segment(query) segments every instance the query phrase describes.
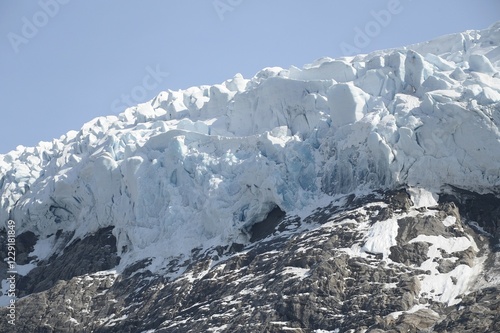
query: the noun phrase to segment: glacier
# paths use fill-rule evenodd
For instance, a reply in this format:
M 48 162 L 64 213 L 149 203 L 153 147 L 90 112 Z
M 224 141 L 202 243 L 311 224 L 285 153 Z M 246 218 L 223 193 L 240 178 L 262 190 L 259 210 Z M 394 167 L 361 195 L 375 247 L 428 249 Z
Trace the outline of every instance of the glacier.
M 97 118 L 51 142 L 41 142 L 35 147 L 21 147 L 0 157 L 0 221 L 15 220 L 18 234 L 30 230 L 54 250 L 42 252 L 47 258 L 55 251 L 54 236 L 59 230 L 74 231 L 74 239 L 112 225 L 123 264 L 148 257 L 167 258 L 189 254 L 192 248 L 248 242 L 248 229 L 277 207 L 290 214 L 314 207 L 326 197 L 383 188 L 411 187 L 415 202 L 433 202 L 433 195 L 448 185 L 480 193 L 500 194 L 500 22 L 483 31 L 469 31 L 406 47 L 335 59 L 325 57 L 301 68 L 267 67 L 248 80 L 238 74 L 221 84 L 200 86 L 178 91 L 163 90 L 153 100 L 127 109 L 121 114 Z

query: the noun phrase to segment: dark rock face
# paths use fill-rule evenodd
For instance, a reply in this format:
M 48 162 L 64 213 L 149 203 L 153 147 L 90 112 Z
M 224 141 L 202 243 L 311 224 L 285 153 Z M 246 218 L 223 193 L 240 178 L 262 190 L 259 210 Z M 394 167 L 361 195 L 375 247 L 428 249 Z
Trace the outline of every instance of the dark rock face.
M 463 299 L 460 305 L 446 309 L 446 316 L 443 320 L 436 324 L 434 328 L 436 332 L 500 332 L 500 287 L 489 287 L 467 295 Z
M 393 261 L 407 265 L 413 265 L 420 266 L 424 261 L 428 259 L 427 254 L 429 249 L 429 245 L 424 242 L 414 242 L 416 243 L 399 245 L 391 247 L 391 253 L 389 257 Z
M 19 297 L 46 290 L 52 287 L 59 281 L 63 280 L 67 281 L 76 276 L 79 276 L 113 268 L 118 264 L 120 259 L 117 255 L 116 243 L 116 239 L 111 233 L 113 228 L 103 228 L 93 235 L 87 237 L 82 240 L 78 239 L 74 241 L 66 247 L 61 255 L 54 255 L 48 260 L 38 262 L 38 266 L 29 272 L 27 275 L 20 278 L 17 283 Z M 72 237 L 72 233 L 66 236 L 67 241 Z
M 499 332 L 500 295 L 493 270 L 499 268 L 497 255 L 487 247 L 489 241 L 466 226 L 467 215 L 455 201 L 443 201 L 431 210 L 413 208 L 410 198 L 403 190 L 357 198 L 351 196 L 316 211 L 306 218 L 284 216 L 279 210 L 268 215 L 268 224 L 253 225 L 251 243 L 241 245 L 221 246 L 205 251 L 194 249 L 190 258 L 172 259 L 166 266 L 167 274 L 156 274 L 147 269 L 152 260 L 144 260 L 130 265 L 120 274 L 101 272 L 118 264 L 115 241 L 110 229 L 104 229 L 93 235 L 67 246 L 63 254 L 41 263 L 23 279 L 19 286 L 21 292 L 28 296 L 17 301 L 17 332 L 363 332 Z M 435 277 L 444 280 L 449 279 L 449 286 L 487 280 L 484 288 L 442 301 L 442 291 L 429 291 L 427 284 Z M 486 259 L 482 275 L 468 280 L 459 272 L 468 272 L 475 267 L 480 256 Z M 381 241 L 384 237 L 377 234 L 376 229 L 393 235 L 384 246 L 366 247 L 369 240 Z M 5 328 L 5 310 L 0 309 L 0 327 Z M 475 241 L 480 250 L 465 246 L 467 240 Z M 444 245 L 448 242 L 455 242 L 452 251 Z M 455 218 L 453 224 L 442 222 L 449 217 Z
M 16 259 L 19 264 L 28 264 L 33 258 L 29 257 L 29 253 L 31 253 L 34 249 L 34 245 L 36 244 L 38 237 L 32 232 L 26 232 L 19 235 L 16 239 L 16 254 L 17 258 Z
M 492 194 L 481 195 L 460 189 L 452 188 L 450 192 L 441 196 L 441 200 L 445 202 L 451 202 L 456 205 L 468 221 L 469 225 L 479 233 L 483 233 L 489 236 L 492 244 L 492 248 L 496 251 L 500 251 L 500 198 Z
M 264 220 L 260 222 L 254 224 L 249 231 L 251 235 L 250 242 L 255 242 L 265 238 L 270 235 L 274 232 L 276 227 L 282 220 L 285 217 L 286 213 L 282 211 L 278 206 L 272 210 Z

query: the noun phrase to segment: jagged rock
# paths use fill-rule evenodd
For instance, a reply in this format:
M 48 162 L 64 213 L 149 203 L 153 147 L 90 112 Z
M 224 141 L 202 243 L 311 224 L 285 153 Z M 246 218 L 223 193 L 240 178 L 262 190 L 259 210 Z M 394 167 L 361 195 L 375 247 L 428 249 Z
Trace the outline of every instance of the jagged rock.
M 500 316 L 498 315 L 500 311 L 500 289 L 497 287 L 491 287 L 466 295 L 463 299 L 461 303 L 449 308 L 445 309 L 445 316 L 433 327 L 433 331 L 446 333 L 457 332 L 496 332 L 500 331 Z
M 424 261 L 428 259 L 427 253 L 429 248 L 428 244 L 424 242 L 414 242 L 414 243 L 392 246 L 390 249 L 391 252 L 389 258 L 396 262 L 402 263 L 406 265 L 413 265 L 420 266 Z
M 432 327 L 440 318 L 438 314 L 431 310 L 427 309 L 421 309 L 413 313 L 404 314 L 400 317 L 396 323 L 396 327 L 398 327 L 399 331 L 410 332 L 420 332 L 428 329 Z
M 477 232 L 484 233 L 489 236 L 491 242 L 493 247 L 498 245 L 500 238 L 500 199 L 492 194 L 479 195 L 462 189 L 452 188 L 451 193 L 446 193 L 441 196 L 440 200 L 445 201 L 452 202 L 457 206 L 461 213 L 467 220 L 469 226 L 476 229 Z
M 440 273 L 448 273 L 457 267 L 457 263 L 447 259 L 446 259 L 439 261 L 439 265 L 437 269 Z
M 79 270 L 73 270 L 74 277 L 58 281 L 44 290 L 24 289 L 27 296 L 17 303 L 20 314 L 18 329 L 22 332 L 79 332 L 87 330 L 93 332 L 143 332 L 153 329 L 157 332 L 202 332 L 218 328 L 222 332 L 266 332 L 332 330 L 343 332 L 433 332 L 466 332 L 473 324 L 463 324 L 462 318 L 482 317 L 486 320 L 474 324 L 478 331 L 486 332 L 494 327 L 498 321 L 495 316 L 500 301 L 493 291 L 486 289 L 464 296 L 456 306 L 450 307 L 437 302 L 423 291 L 423 280 L 429 273 L 418 268 L 427 260 L 431 243 L 411 241 L 420 235 L 441 236 L 447 238 L 460 237 L 473 230 L 464 228 L 450 232 L 442 222 L 448 215 L 463 219 L 451 204 L 443 204 L 428 213 L 406 207 L 405 198 L 393 207 L 389 203 L 386 218 L 397 219 L 398 231 L 395 237 L 397 244 L 391 247 L 387 258 L 366 252 L 362 255 L 353 255 L 352 251 L 364 243 L 369 229 L 374 226 L 373 216 L 386 202 L 393 202 L 394 192 L 378 197 L 352 198 L 347 209 L 331 204 L 303 219 L 287 216 L 265 231 L 265 236 L 238 247 L 193 249 L 191 258 L 173 258 L 165 267 L 165 275 L 153 273 L 148 269 L 153 259 L 145 259 L 127 267 L 121 274 L 95 273 L 96 264 L 85 266 L 89 271 L 77 276 Z M 116 249 L 112 245 L 111 229 L 106 229 L 68 246 L 61 256 L 52 258 L 51 265 L 67 265 L 65 270 L 61 269 L 60 276 L 65 276 L 74 266 L 70 266 L 63 255 L 82 253 L 102 264 L 102 255 L 113 253 L 117 264 Z M 449 273 L 460 263 L 474 264 L 477 254 L 471 247 L 463 251 L 449 253 L 443 250 L 436 273 Z M 42 274 L 31 274 L 30 278 L 42 278 L 31 285 L 41 287 L 45 278 Z M 462 277 L 452 275 L 449 284 L 456 285 Z
M 412 203 L 409 195 L 405 189 L 401 189 L 397 191 L 390 192 L 386 195 L 387 199 L 386 202 L 389 202 L 388 203 L 392 209 L 399 210 L 406 212 L 409 210 L 412 205 Z
M 439 217 L 433 216 L 427 216 L 423 216 L 411 217 L 405 217 L 398 220 L 399 228 L 397 238 L 398 242 L 402 242 L 405 243 L 410 241 L 415 238 L 419 235 L 426 235 L 430 236 L 445 235 L 449 236 L 444 225 Z
M 59 281 L 64 280 L 69 280 L 74 277 L 113 268 L 118 264 L 120 259 L 117 255 L 116 243 L 116 239 L 111 232 L 113 228 L 103 228 L 93 235 L 87 237 L 82 240 L 76 240 L 66 247 L 65 251 L 60 255 L 54 255 L 46 262 L 40 262 L 38 266 L 29 272 L 26 276 L 22 276 L 17 283 L 19 297 L 46 290 L 50 288 Z

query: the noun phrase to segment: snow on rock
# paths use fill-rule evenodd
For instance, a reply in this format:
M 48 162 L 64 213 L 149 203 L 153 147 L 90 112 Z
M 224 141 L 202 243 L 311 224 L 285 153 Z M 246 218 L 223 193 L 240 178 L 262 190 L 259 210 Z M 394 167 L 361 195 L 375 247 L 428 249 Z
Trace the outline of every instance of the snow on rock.
M 437 200 L 439 199 L 438 195 L 427 190 L 422 188 L 409 188 L 408 190 L 412 201 L 414 205 L 416 208 L 427 207 L 437 206 L 438 204 Z
M 436 301 L 452 305 L 460 302 L 460 298 L 456 298 L 467 291 L 471 283 L 477 276 L 481 269 L 478 263 L 471 267 L 464 264 L 459 264 L 452 271 L 445 273 L 439 272 L 438 267 L 438 259 L 443 259 L 442 250 L 453 258 L 451 259 L 458 260 L 453 255 L 454 253 L 464 251 L 470 248 L 478 252 L 477 246 L 474 241 L 466 237 L 458 237 L 446 238 L 442 236 L 431 236 L 420 235 L 409 242 L 426 242 L 431 245 L 427 255 L 430 258 L 421 264 L 420 269 L 431 271 L 429 275 L 424 275 L 422 283 L 421 294 L 425 294 L 430 296 Z
M 291 279 L 292 278 L 297 278 L 302 280 L 303 279 L 308 276 L 310 270 L 309 269 L 294 267 L 285 267 L 282 273 L 284 275 L 289 275 Z
M 447 216 L 443 221 L 444 226 L 448 227 L 454 225 L 456 222 L 456 217 L 452 216 Z
M 388 258 L 390 251 L 391 246 L 397 245 L 396 238 L 398 231 L 398 224 L 397 219 L 390 219 L 385 221 L 377 222 L 370 228 L 367 234 L 367 238 L 364 244 L 361 249 L 366 252 L 378 254 L 382 254 L 384 258 Z
M 165 257 L 181 255 L 195 247 L 246 240 L 248 228 L 277 206 L 286 211 L 299 210 L 313 204 L 323 196 L 346 193 L 359 189 L 387 188 L 404 185 L 423 190 L 413 195 L 415 204 L 422 206 L 434 205 L 432 194 L 444 185 L 452 185 L 481 193 L 498 191 L 500 187 L 500 94 L 499 63 L 492 52 L 500 46 L 500 28 L 499 24 L 480 32 L 469 31 L 401 49 L 384 51 L 339 60 L 324 58 L 300 69 L 265 68 L 249 80 L 239 74 L 219 85 L 194 87 L 181 91 L 165 90 L 150 102 L 126 109 L 121 115 L 96 118 L 82 127 L 50 142 L 41 142 L 37 147 L 21 147 L 0 157 L 0 221 L 15 220 L 18 233 L 29 230 L 44 240 L 62 229 L 76 232 L 75 238 L 112 224 L 120 250 L 138 259 L 160 253 Z M 367 250 L 386 254 L 388 249 L 379 247 L 378 225 L 365 246 Z M 40 247 L 37 251 L 46 256 L 48 252 Z

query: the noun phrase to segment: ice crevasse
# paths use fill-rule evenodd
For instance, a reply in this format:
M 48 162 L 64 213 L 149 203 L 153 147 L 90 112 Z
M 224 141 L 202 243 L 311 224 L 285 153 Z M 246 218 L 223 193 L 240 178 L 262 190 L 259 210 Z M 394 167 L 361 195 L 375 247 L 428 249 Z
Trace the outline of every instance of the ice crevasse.
M 264 217 L 276 206 L 289 213 L 313 205 L 320 197 L 357 191 L 406 185 L 438 192 L 442 186 L 451 185 L 479 192 L 500 192 L 500 22 L 487 29 L 445 36 L 432 41 L 403 48 L 338 59 L 324 58 L 302 68 L 266 68 L 248 80 L 239 75 L 218 85 L 193 87 L 185 90 L 160 92 L 153 100 L 128 109 L 117 116 L 100 117 L 52 142 L 41 142 L 37 147 L 21 147 L 0 157 L 0 221 L 15 220 L 19 233 L 30 230 L 44 239 L 61 230 L 75 230 L 75 238 L 112 224 L 120 252 L 134 253 L 139 258 L 154 250 L 167 257 L 181 254 L 197 246 L 245 241 L 247 228 Z

